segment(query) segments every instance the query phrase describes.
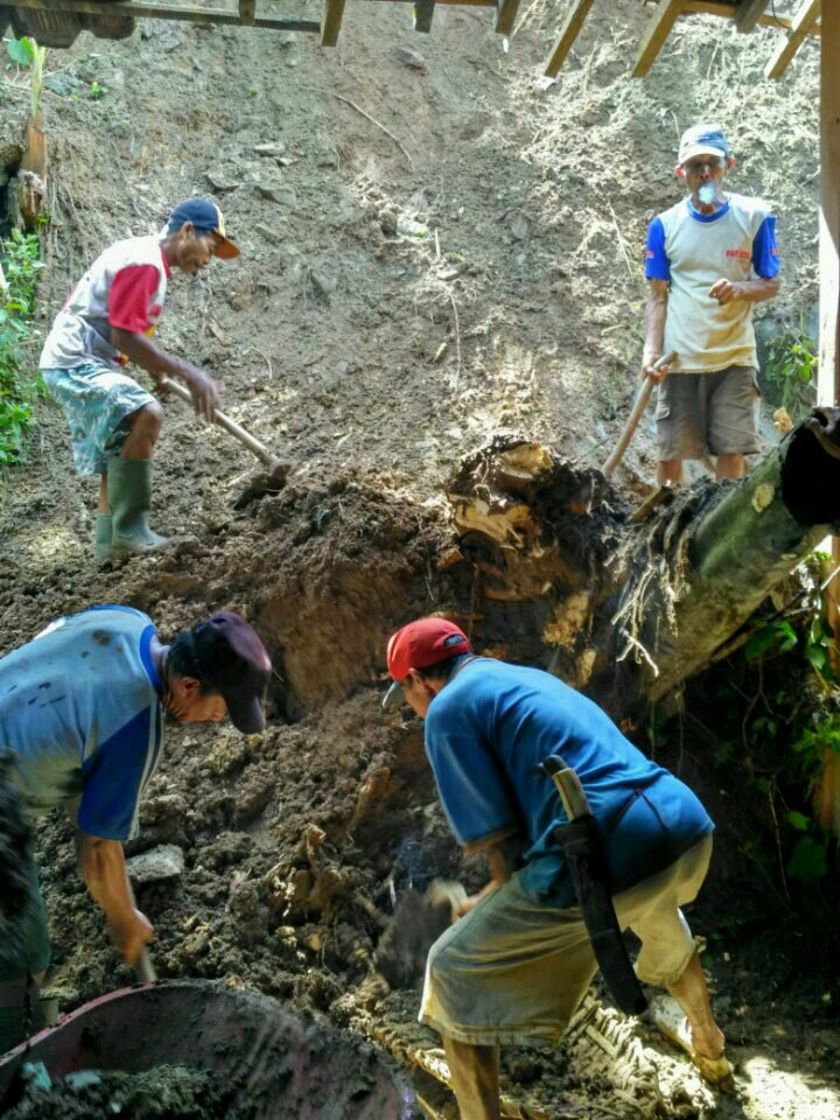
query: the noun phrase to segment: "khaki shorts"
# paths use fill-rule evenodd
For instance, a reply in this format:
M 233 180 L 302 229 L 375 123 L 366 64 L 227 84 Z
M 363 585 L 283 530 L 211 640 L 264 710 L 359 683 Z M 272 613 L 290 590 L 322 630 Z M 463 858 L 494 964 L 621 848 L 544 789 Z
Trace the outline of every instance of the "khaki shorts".
M 757 408 L 759 397 L 755 368 L 748 366 L 732 366 L 716 372 L 670 374 L 658 387 L 656 414 L 659 460 L 699 459 L 708 452 L 713 455 L 735 453 L 750 454 L 759 450 L 757 431 Z
M 539 903 L 523 892 L 516 875 L 448 929 L 430 949 L 419 1019 L 443 1035 L 478 1046 L 539 1040 L 555 1042 L 561 1037 L 590 984 L 597 967 L 580 909 L 557 910 Z M 711 833 L 667 868 L 613 898 L 620 927 L 633 929 L 642 943 L 635 970 L 643 982 L 664 986 L 680 978 L 695 951 L 691 933 L 679 907 L 695 899 L 707 872 L 712 850 Z

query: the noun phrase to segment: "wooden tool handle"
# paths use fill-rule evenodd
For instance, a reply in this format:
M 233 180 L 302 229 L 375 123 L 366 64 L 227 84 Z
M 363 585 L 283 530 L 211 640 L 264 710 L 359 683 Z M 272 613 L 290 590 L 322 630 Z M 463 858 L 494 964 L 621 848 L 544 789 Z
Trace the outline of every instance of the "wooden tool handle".
M 542 770 L 549 775 L 554 783 L 569 820 L 575 820 L 582 816 L 591 816 L 591 810 L 582 785 L 576 771 L 571 767 L 558 755 L 550 755 L 542 762 Z
M 276 457 L 270 452 L 268 448 L 228 416 L 217 408 L 214 412 L 214 422 L 224 429 L 241 443 L 256 456 L 271 466 L 275 465 Z M 163 377 L 160 384 L 163 388 L 188 403 L 192 404 L 192 395 L 186 386 L 167 377 Z
M 157 979 L 157 975 L 151 960 L 148 950 L 144 948 L 133 968 L 135 979 L 138 983 L 154 983 Z
M 630 442 L 648 403 L 655 383 L 651 375 L 647 374 L 618 442 L 615 448 L 602 468 L 604 475 L 609 476 L 614 472 L 621 460 Z M 677 353 L 672 351 L 658 359 L 652 368 L 657 371 L 663 367 L 673 364 L 677 358 Z

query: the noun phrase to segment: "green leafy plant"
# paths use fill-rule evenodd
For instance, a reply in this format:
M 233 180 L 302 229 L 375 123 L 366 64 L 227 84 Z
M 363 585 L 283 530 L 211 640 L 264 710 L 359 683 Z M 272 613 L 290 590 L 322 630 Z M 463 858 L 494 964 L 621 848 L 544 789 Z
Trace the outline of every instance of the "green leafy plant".
M 5 284 L 0 285 L 0 464 L 14 463 L 21 455 L 26 430 L 32 421 L 32 398 L 42 392 L 40 380 L 28 374 L 25 347 L 30 331 L 29 324 L 33 313 L 38 272 L 41 268 L 39 243 L 36 235 L 13 230 L 6 239 L 0 240 L 0 257 Z
M 88 96 L 89 100 L 101 100 L 106 94 L 107 90 L 101 83 L 94 79 L 89 85 Z
M 33 120 L 37 118 L 40 111 L 43 86 L 43 72 L 46 55 L 46 48 L 38 46 L 37 42 L 29 37 L 23 37 L 19 39 L 11 38 L 7 43 L 7 51 L 13 62 L 23 69 L 31 69 L 31 113 Z
M 818 360 L 816 342 L 804 329 L 791 329 L 785 331 L 770 342 L 766 364 L 766 375 L 768 383 L 775 390 L 773 402 L 785 408 L 795 422 L 802 420 L 814 403 Z

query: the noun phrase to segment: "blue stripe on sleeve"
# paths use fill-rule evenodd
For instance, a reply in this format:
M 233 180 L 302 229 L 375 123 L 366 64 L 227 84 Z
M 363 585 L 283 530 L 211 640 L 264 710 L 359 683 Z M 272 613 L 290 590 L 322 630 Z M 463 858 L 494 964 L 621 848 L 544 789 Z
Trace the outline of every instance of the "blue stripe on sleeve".
M 645 254 L 645 275 L 647 279 L 655 279 L 665 281 L 670 281 L 670 264 L 665 249 L 665 231 L 661 219 L 657 217 L 652 220 L 648 228 L 647 240 Z
M 127 723 L 99 747 L 83 767 L 84 788 L 78 818 L 79 828 L 90 835 L 105 839 L 126 840 L 134 836 L 137 805 L 145 780 L 152 772 L 152 757 L 157 755 L 159 727 L 152 728 L 150 722 L 155 708 L 145 709 Z
M 752 256 L 753 269 L 758 276 L 768 280 L 774 278 L 780 272 L 780 262 L 776 238 L 776 217 L 769 214 L 762 223 L 753 241 Z

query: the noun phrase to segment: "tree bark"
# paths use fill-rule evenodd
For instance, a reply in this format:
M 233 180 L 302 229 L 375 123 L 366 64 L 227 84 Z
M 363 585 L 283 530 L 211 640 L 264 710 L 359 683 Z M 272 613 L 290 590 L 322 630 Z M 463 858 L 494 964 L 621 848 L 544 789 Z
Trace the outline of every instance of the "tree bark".
M 728 649 L 769 592 L 788 576 L 840 518 L 840 410 L 819 409 L 765 456 L 743 481 L 718 485 L 705 481 L 688 490 L 665 492 L 664 501 L 643 520 L 635 520 L 623 499 L 597 470 L 580 470 L 555 458 L 542 446 L 513 438 L 497 439 L 466 462 L 450 489 L 450 501 L 463 555 L 470 562 L 482 600 L 481 614 L 511 638 L 506 656 L 535 661 L 534 630 L 543 651 L 535 658 L 596 698 L 617 717 L 626 717 L 648 701 L 662 699 Z M 512 627 L 510 621 L 514 602 L 524 623 Z

